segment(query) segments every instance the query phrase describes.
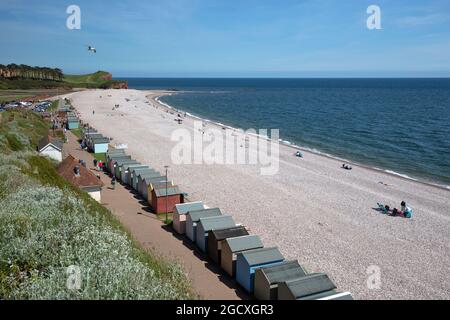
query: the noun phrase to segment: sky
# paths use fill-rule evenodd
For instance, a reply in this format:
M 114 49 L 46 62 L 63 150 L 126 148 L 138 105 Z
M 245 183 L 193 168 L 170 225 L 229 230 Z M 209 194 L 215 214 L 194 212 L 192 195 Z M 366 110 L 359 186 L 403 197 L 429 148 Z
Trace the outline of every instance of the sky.
M 0 0 L 0 65 L 10 63 L 58 67 L 71 74 L 89 73 L 99 70 L 111 71 L 115 77 L 450 77 L 450 0 L 277 0 L 147 0 L 143 1 L 87 0 Z M 66 12 L 68 5 L 78 5 L 81 11 L 81 30 L 68 30 L 66 23 L 69 16 Z M 370 15 L 366 12 L 369 5 L 378 5 L 381 11 L 381 29 L 368 30 L 366 22 Z M 87 51 L 87 44 L 97 48 L 97 54 Z

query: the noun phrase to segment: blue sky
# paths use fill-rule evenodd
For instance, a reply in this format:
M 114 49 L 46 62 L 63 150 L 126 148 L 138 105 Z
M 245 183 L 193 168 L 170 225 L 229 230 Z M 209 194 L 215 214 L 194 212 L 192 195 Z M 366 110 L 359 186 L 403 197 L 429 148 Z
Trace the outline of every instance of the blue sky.
M 207 77 L 211 76 L 264 77 L 291 77 L 450 76 L 450 0 L 295 0 L 266 1 L 262 0 L 149 0 L 144 1 L 48 0 L 0 0 L 0 64 L 19 63 L 44 66 L 60 67 L 67 73 L 81 73 L 103 70 L 111 71 L 115 76 L 164 77 Z M 367 7 L 373 3 L 381 8 L 382 30 L 370 30 L 366 29 Z M 71 3 L 81 7 L 81 30 L 66 29 L 66 9 Z M 98 49 L 97 54 L 88 53 L 86 44 L 91 44 Z

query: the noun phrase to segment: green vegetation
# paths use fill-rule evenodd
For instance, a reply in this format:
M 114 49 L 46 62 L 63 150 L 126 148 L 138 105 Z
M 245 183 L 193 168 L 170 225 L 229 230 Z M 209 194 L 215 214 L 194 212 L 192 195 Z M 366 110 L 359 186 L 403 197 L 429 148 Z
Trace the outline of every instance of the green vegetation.
M 77 138 L 81 139 L 82 133 L 82 131 L 79 127 L 78 129 L 72 129 L 71 131 Z
M 187 299 L 194 298 L 188 282 L 179 265 L 168 262 L 140 248 L 131 238 L 110 212 L 85 193 L 72 186 L 57 174 L 53 163 L 47 159 L 36 155 L 33 147 L 39 138 L 45 134 L 49 125 L 34 113 L 23 111 L 8 111 L 2 113 L 0 131 L 0 224 L 0 299 Z M 78 289 L 76 278 L 72 272 L 80 276 Z
M 70 85 L 75 88 L 79 87 L 80 88 L 102 88 L 104 89 L 114 87 L 115 85 L 119 85 L 123 81 L 113 80 L 112 81 L 112 77 L 110 73 L 102 71 L 97 72 L 92 74 L 82 75 L 64 75 L 63 79 L 65 83 Z
M 12 64 L 8 66 L 0 65 L 0 90 L 9 90 L 5 92 L 0 92 L 0 101 L 10 101 L 32 96 L 32 94 L 24 93 L 16 93 L 12 91 L 51 89 L 57 89 L 63 91 L 69 91 L 75 88 L 96 88 L 105 89 L 127 87 L 126 82 L 117 80 L 112 80 L 112 76 L 109 72 L 99 71 L 91 74 L 83 75 L 64 75 L 60 69 L 55 69 L 44 67 L 32 67 L 24 65 L 18 65 Z
M 94 158 L 98 160 L 96 161 L 102 161 L 104 164 L 106 161 L 106 154 L 104 153 L 96 153 L 98 154 L 93 154 Z

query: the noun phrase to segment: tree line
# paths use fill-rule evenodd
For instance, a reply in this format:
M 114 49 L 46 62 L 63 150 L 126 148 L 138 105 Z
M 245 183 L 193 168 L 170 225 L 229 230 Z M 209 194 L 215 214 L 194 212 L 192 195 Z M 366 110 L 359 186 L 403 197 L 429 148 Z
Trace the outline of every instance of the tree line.
M 27 79 L 40 80 L 63 81 L 63 74 L 62 70 L 58 68 L 38 67 L 39 66 L 33 67 L 22 64 L 19 65 L 15 64 L 4 65 L 0 64 L 0 78 L 15 79 Z

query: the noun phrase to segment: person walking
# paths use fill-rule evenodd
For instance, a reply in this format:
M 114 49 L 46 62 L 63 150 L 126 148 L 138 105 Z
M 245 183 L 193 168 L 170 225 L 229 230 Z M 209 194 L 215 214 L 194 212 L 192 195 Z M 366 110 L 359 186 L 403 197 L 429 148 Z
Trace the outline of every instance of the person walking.
M 111 181 L 112 190 L 115 190 L 116 181 L 116 177 L 113 177 Z

